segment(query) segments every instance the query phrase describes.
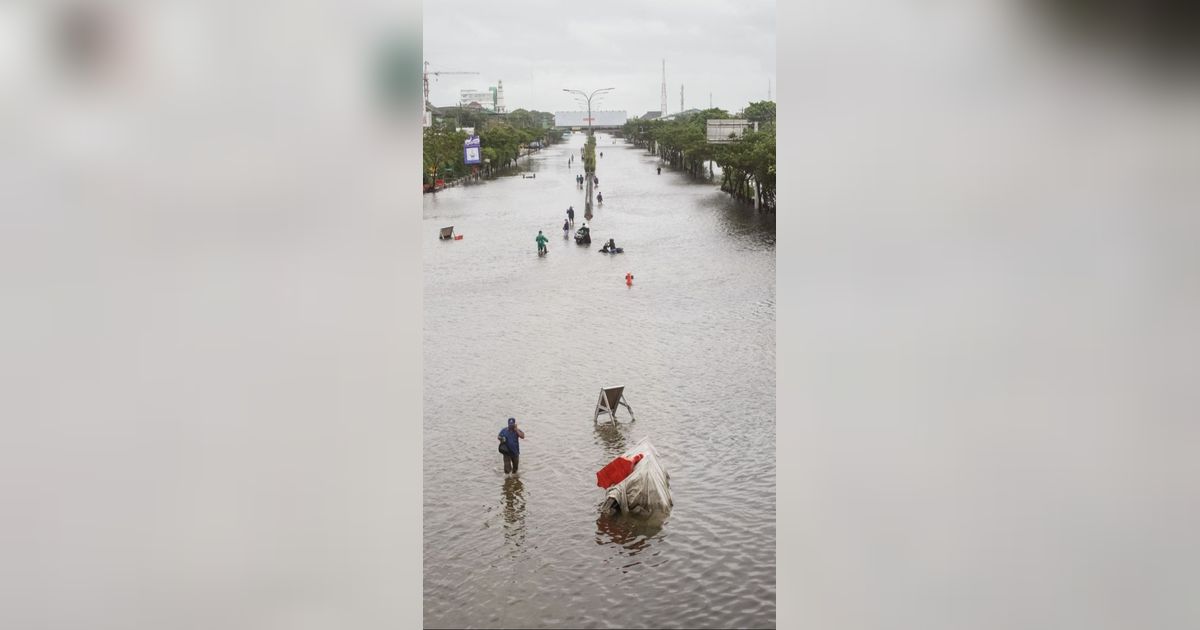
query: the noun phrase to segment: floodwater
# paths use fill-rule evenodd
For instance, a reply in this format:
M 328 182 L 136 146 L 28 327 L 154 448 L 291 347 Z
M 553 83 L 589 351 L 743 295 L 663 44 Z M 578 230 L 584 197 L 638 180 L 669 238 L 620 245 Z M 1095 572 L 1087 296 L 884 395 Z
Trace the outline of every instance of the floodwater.
M 595 208 L 590 248 L 562 238 L 565 209 L 575 206 L 577 227 L 584 220 L 583 192 L 575 186 L 584 136 L 577 134 L 520 162 L 536 179 L 516 175 L 424 196 L 424 461 L 423 498 L 425 627 L 434 628 L 502 627 L 683 628 L 774 627 L 776 606 L 775 347 L 775 220 L 731 200 L 714 186 L 665 169 L 657 176 L 655 156 L 599 133 L 597 177 L 606 203 Z M 595 485 L 595 471 L 643 437 L 650 437 L 671 477 L 674 507 L 666 517 L 647 521 L 598 517 L 603 491 Z M 513 415 L 525 432 L 518 475 L 505 476 L 494 436 Z M 636 421 L 622 407 L 617 425 L 592 419 L 600 388 L 623 384 Z M 548 255 L 537 257 L 535 239 L 539 229 L 551 238 Z M 597 251 L 610 236 L 626 253 L 613 256 Z M 464 238 L 439 242 L 438 228 L 452 225 Z

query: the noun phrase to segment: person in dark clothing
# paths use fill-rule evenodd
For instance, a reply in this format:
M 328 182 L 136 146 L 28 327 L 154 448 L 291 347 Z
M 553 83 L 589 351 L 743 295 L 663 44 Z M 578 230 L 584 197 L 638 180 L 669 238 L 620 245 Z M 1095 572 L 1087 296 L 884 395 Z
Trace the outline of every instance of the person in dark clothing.
M 658 167 L 657 168 L 657 174 L 661 175 L 661 166 L 660 166 Z
M 503 453 L 503 457 L 505 473 L 516 473 L 519 465 L 519 439 L 525 439 L 525 434 L 517 426 L 515 418 L 509 417 L 507 427 L 501 430 L 498 435 L 498 441 L 506 445 L 507 453 Z
M 574 214 L 573 206 L 572 206 L 568 208 L 567 213 L 568 218 L 572 225 L 574 222 Z

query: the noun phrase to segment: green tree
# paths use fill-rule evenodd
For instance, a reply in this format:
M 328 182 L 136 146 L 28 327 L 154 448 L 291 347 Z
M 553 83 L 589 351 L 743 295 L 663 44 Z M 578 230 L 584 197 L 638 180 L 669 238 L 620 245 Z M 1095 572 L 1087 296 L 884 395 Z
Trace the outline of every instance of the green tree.
M 776 122 L 776 104 L 772 101 L 751 102 L 743 111 L 743 117 L 752 122 L 758 122 L 760 125 L 768 123 L 773 124 Z

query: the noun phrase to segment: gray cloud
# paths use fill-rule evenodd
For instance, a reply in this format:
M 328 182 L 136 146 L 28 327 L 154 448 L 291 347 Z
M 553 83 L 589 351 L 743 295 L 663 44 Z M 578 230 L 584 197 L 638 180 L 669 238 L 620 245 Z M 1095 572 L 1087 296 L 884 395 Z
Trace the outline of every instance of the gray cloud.
M 753 100 L 766 99 L 768 82 L 775 83 L 775 1 L 691 3 L 672 0 L 652 4 L 618 0 L 591 9 L 528 0 L 502 3 L 479 3 L 463 10 L 462 5 L 426 4 L 424 8 L 424 57 L 434 70 L 477 71 L 476 76 L 448 75 L 431 82 L 431 101 L 436 105 L 456 104 L 459 89 L 484 88 L 503 80 L 507 106 L 547 111 L 576 108 L 576 99 L 561 91 L 563 87 L 581 89 L 618 88 L 598 104 L 601 109 L 625 109 L 632 115 L 660 108 L 661 59 L 667 59 L 668 108 L 677 112 L 681 82 L 685 87 L 685 106 L 707 107 L 711 91 L 714 106 L 736 109 Z

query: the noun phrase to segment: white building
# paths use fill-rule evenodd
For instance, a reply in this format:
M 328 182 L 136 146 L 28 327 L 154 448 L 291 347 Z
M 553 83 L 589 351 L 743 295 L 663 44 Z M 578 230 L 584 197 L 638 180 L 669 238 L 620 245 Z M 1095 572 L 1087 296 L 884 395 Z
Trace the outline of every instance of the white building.
M 467 107 L 473 103 L 477 103 L 485 109 L 492 111 L 496 111 L 496 104 L 494 87 L 487 90 L 483 90 L 465 89 L 460 91 L 460 106 Z

